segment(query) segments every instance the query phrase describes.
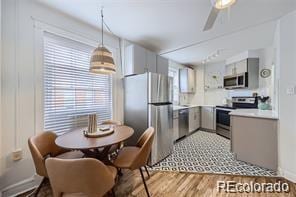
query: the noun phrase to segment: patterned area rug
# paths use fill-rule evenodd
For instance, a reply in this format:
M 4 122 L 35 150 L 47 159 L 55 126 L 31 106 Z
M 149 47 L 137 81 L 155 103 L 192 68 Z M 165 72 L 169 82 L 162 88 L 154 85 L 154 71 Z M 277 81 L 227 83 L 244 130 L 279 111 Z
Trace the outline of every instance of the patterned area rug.
M 151 170 L 166 171 L 194 172 L 205 173 L 231 174 L 234 175 L 262 176 L 275 176 L 278 174 L 276 172 L 254 165 L 244 162 L 236 160 L 233 155 L 230 151 L 230 140 L 213 133 L 201 131 L 198 131 L 180 141 L 175 144 L 173 154 L 151 168 Z

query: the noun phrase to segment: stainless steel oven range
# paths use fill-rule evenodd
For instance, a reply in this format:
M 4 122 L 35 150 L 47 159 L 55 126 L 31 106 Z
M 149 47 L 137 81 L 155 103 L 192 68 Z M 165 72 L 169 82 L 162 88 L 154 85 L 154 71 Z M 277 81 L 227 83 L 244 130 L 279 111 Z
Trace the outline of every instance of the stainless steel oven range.
M 249 108 L 257 108 L 258 104 L 258 100 L 257 97 L 233 97 L 232 100 L 232 106 L 216 106 L 216 133 L 229 139 L 230 137 L 230 117 L 229 113 L 234 110 L 236 109 Z

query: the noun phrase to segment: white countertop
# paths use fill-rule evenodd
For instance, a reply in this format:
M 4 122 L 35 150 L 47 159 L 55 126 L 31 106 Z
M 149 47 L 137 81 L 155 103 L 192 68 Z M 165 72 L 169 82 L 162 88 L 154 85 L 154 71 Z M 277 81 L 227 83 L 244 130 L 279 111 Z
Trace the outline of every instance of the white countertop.
M 237 109 L 233 111 L 228 114 L 234 116 L 238 116 L 253 117 L 258 118 L 273 119 L 277 120 L 278 118 L 278 116 L 276 112 L 271 110 L 267 110 L 251 109 Z
M 197 105 L 191 104 L 193 105 L 185 105 L 187 106 L 183 105 L 173 105 L 173 109 L 174 111 L 177 110 L 185 109 L 197 107 L 204 107 L 202 106 L 207 107 L 216 107 L 213 105 Z

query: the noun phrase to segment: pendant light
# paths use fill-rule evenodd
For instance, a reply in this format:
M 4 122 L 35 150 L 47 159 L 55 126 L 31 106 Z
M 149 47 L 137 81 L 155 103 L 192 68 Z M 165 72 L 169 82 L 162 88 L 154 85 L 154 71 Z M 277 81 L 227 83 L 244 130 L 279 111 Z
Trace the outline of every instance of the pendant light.
M 235 3 L 237 1 L 235 0 L 212 0 L 212 2 L 213 6 L 217 9 L 224 9 L 229 7 Z
M 102 32 L 101 36 L 101 45 L 96 48 L 93 52 L 91 56 L 90 65 L 90 71 L 91 73 L 102 74 L 112 74 L 116 72 L 116 69 L 112 55 L 112 54 L 104 45 L 103 29 L 104 25 L 103 13 L 103 9 L 101 9 L 101 28 Z

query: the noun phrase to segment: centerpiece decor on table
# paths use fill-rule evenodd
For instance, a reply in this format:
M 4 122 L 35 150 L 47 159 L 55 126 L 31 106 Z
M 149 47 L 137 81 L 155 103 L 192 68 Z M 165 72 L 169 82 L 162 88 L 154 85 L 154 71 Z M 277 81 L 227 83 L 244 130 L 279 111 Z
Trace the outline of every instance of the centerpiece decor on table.
M 271 107 L 269 103 L 268 102 L 270 97 L 269 96 L 263 97 L 265 96 L 258 96 L 259 104 L 258 103 L 258 108 L 261 110 L 270 110 Z
M 92 114 L 88 115 L 88 126 L 87 131 L 83 131 L 84 135 L 87 137 L 102 137 L 113 133 L 114 131 L 114 129 L 112 125 L 101 125 L 97 126 L 97 115 L 95 114 Z
M 96 114 L 91 114 L 89 115 L 88 116 L 88 133 L 95 133 L 97 130 L 97 118 Z

